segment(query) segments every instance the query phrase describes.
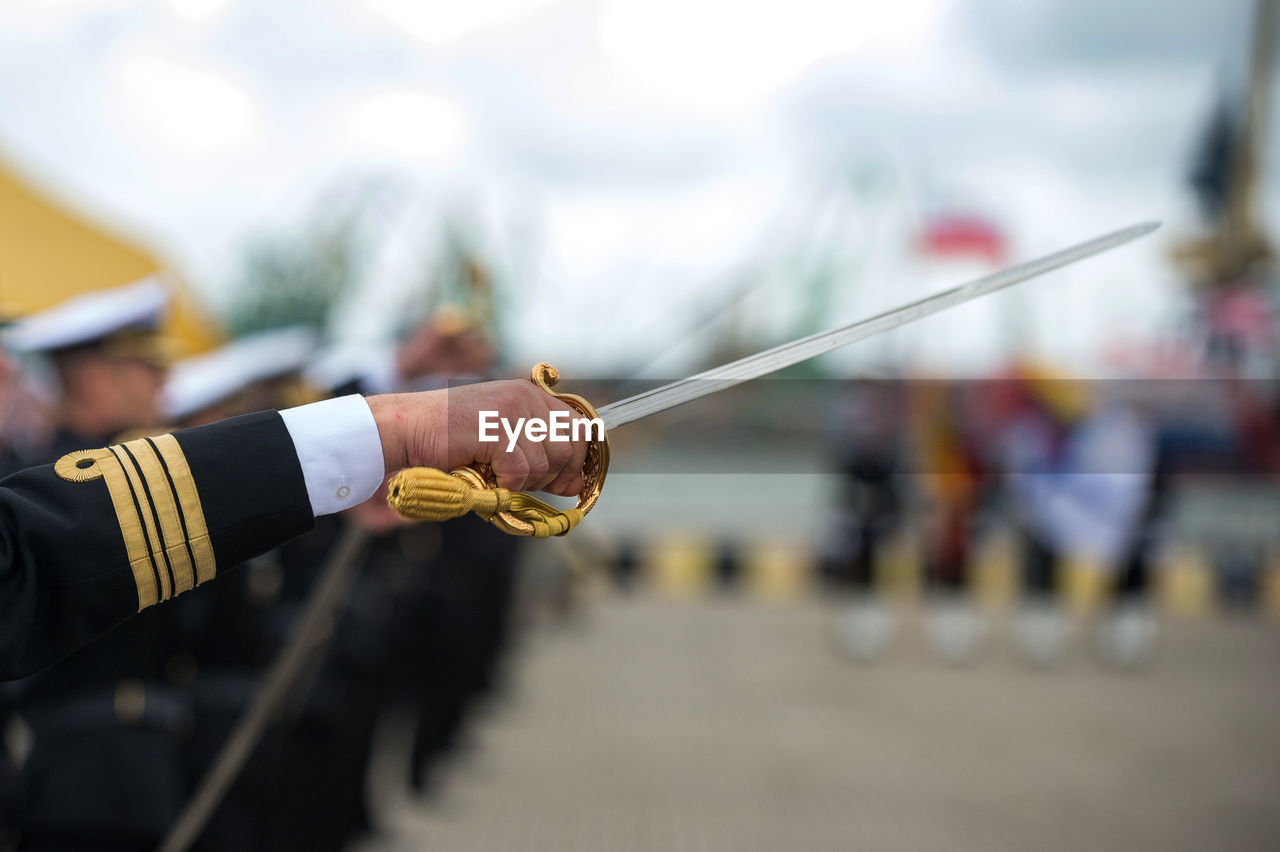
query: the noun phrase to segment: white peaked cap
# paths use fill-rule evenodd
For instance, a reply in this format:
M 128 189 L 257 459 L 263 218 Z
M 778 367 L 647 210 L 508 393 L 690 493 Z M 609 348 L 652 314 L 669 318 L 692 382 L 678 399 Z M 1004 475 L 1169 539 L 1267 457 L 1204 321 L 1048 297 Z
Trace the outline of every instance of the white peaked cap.
M 398 389 L 398 381 L 395 375 L 395 349 L 389 346 L 373 344 L 355 344 L 349 343 L 325 349 L 306 369 L 305 376 L 309 384 L 322 391 L 331 392 L 349 383 L 358 382 L 363 393 L 388 393 Z
M 170 297 L 169 290 L 158 277 L 152 276 L 125 286 L 88 293 L 74 297 L 51 308 L 26 316 L 15 322 L 6 331 L 4 341 L 16 352 L 49 352 L 94 342 L 121 331 L 155 329 L 162 319 Z
M 161 410 L 168 419 L 181 420 L 207 407 L 229 398 L 255 382 L 276 378 L 300 370 L 306 363 L 318 344 L 316 333 L 311 328 L 297 326 L 253 334 L 238 339 L 210 353 L 177 362 L 170 371 L 161 399 Z

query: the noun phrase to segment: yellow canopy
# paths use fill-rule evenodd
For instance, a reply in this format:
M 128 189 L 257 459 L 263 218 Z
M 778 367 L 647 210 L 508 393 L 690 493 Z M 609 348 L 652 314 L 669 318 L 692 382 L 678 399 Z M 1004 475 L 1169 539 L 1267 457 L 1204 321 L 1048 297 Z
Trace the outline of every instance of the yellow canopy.
M 177 276 L 148 251 L 65 208 L 19 177 L 6 165 L 0 162 L 0 317 L 15 317 L 42 310 L 81 293 L 123 285 L 161 270 L 174 289 L 174 300 L 164 329 L 185 355 L 209 351 L 220 343 L 224 336 L 213 321 L 199 310 Z

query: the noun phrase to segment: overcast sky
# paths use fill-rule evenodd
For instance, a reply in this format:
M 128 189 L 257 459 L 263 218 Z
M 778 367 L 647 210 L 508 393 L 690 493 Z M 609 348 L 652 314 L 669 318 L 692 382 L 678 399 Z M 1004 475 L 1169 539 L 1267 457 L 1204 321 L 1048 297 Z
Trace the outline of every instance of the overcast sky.
M 924 264 L 910 254 L 910 236 L 932 209 L 986 214 L 1008 232 L 1012 261 L 1142 219 L 1165 219 L 1161 236 L 1014 294 L 863 349 L 855 363 L 900 357 L 927 364 L 989 365 L 1013 336 L 1043 355 L 1090 370 L 1118 335 L 1147 339 L 1168 328 L 1182 307 L 1167 248 L 1196 221 L 1183 176 L 1217 90 L 1241 78 L 1249 6 L 1242 0 L 1182 0 L 1144 3 L 1097 0 L 901 0 L 859 3 L 836 0 L 470 0 L 466 3 L 411 0 L 10 0 L 0 6 L 0 152 L 56 191 L 157 248 L 216 306 L 224 305 L 242 244 L 253 233 L 294 224 L 323 188 L 351 173 L 393 175 L 405 201 L 360 300 L 340 329 L 351 340 L 376 339 L 395 328 L 400 289 L 432 254 L 424 235 L 442 211 L 460 211 L 480 222 L 514 295 L 509 348 L 516 361 L 547 358 L 599 373 L 651 360 L 654 350 L 672 350 L 662 367 L 677 372 L 701 355 L 702 339 L 675 345 L 695 330 L 681 323 L 732 291 L 759 282 L 736 322 L 763 344 L 803 327 L 807 302 L 794 293 L 796 265 L 833 246 L 840 279 L 821 316 L 842 322 L 951 283 L 977 268 Z

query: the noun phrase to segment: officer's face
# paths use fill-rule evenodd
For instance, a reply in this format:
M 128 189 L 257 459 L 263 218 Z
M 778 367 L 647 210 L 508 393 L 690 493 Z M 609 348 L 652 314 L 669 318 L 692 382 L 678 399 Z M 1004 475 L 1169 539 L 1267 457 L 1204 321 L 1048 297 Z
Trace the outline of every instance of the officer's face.
M 164 384 L 167 370 L 153 363 L 138 359 L 122 359 L 114 362 L 112 367 L 113 377 L 112 383 L 118 403 L 122 406 L 121 414 L 132 419 L 133 425 L 142 426 L 155 424 L 159 420 L 157 404 L 158 396 Z

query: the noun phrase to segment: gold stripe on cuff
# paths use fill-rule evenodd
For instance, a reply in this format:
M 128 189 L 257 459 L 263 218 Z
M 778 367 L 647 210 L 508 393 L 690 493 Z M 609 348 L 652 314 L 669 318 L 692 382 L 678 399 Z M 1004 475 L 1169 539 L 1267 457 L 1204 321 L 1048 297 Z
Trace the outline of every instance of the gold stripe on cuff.
M 164 462 L 186 525 L 187 540 L 194 558 L 195 584 L 201 584 L 216 576 L 216 562 L 199 495 L 195 482 L 180 445 L 170 433 L 152 439 Z
M 153 517 L 152 502 L 143 486 L 142 480 L 133 462 L 122 445 L 115 445 L 109 448 L 114 454 L 123 468 L 137 500 L 150 553 L 160 580 L 160 600 L 164 601 L 171 597 L 173 593 L 168 567 L 163 555 L 163 547 Z
M 98 468 L 102 471 L 115 510 L 138 595 L 139 611 L 160 601 L 157 571 L 147 547 L 144 532 L 125 472 L 116 456 L 107 449 L 96 451 Z
M 188 553 L 186 538 L 173 491 L 164 468 L 150 443 L 143 438 L 125 444 L 142 472 L 151 495 L 152 503 L 159 521 L 160 532 L 163 540 L 163 548 L 173 572 L 174 594 L 178 594 L 194 587 L 194 576 L 191 558 Z

